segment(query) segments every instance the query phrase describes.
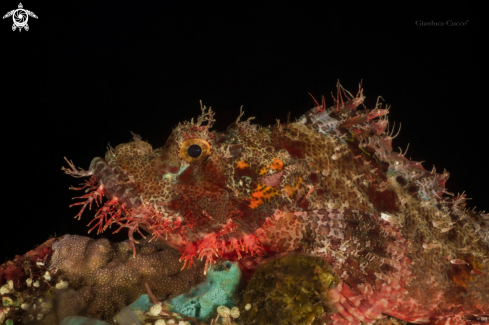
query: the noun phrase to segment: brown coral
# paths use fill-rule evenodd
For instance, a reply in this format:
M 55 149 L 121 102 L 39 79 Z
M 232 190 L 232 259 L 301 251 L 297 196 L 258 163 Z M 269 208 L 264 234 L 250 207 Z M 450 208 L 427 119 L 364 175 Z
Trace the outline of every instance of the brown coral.
M 50 269 L 57 269 L 58 276 L 69 283 L 69 289 L 57 291 L 58 313 L 58 318 L 62 319 L 69 315 L 79 314 L 112 322 L 114 316 L 120 309 L 136 300 L 141 294 L 146 293 L 143 283 L 148 283 L 156 296 L 160 300 L 186 292 L 195 285 L 205 280 L 203 273 L 202 263 L 198 262 L 196 268 L 181 270 L 182 265 L 179 261 L 179 252 L 172 249 L 156 241 L 141 240 L 138 246 L 138 253 L 134 259 L 128 242 L 112 243 L 105 239 L 95 240 L 87 237 L 72 235 L 66 235 L 61 240 L 54 243 L 53 248 L 54 252 L 51 260 Z

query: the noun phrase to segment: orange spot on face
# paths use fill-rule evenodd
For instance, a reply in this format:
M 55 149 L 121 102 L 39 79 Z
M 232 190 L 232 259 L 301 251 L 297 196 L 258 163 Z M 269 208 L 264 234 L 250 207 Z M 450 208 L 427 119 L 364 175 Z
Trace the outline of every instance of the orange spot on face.
M 269 170 L 277 171 L 281 171 L 283 169 L 284 165 L 283 161 L 277 158 L 273 158 L 273 159 L 272 163 L 266 166 L 263 166 L 257 170 L 257 173 L 261 176 L 265 175 L 267 174 Z
M 272 187 L 262 184 L 258 184 L 257 188 L 251 193 L 251 202 L 249 206 L 253 209 L 254 209 L 266 202 L 269 202 L 271 198 L 272 198 L 279 195 L 280 193 L 278 190 Z
M 280 159 L 276 158 L 274 158 L 272 164 L 269 165 L 269 166 L 271 169 L 281 171 L 283 168 L 284 164 Z
M 262 176 L 260 175 L 265 175 L 267 173 L 268 169 L 265 167 L 261 167 L 258 172 L 259 175 Z
M 238 161 L 236 167 L 236 168 L 240 169 L 244 169 L 249 167 L 250 165 L 244 161 Z
M 302 182 L 302 178 L 300 177 L 299 176 L 298 181 L 294 186 L 286 185 L 284 186 L 284 190 L 286 193 L 288 197 L 293 197 L 298 190 Z
M 250 208 L 254 209 L 261 205 L 264 202 L 262 202 L 258 200 L 254 200 L 252 199 L 251 203 L 249 205 Z

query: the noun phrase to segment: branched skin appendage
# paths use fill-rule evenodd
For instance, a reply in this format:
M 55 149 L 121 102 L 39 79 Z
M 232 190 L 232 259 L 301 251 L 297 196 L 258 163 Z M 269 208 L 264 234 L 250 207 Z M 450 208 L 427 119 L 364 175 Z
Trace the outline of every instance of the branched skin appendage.
M 81 197 L 79 218 L 87 206 L 101 204 L 103 195 L 108 200 L 97 212 L 92 227 L 102 231 L 114 224 L 127 229 L 135 253 L 133 233 L 142 229 L 180 251 L 183 267 L 192 267 L 196 258 L 205 260 L 207 268 L 220 259 L 240 260 L 242 267 L 252 271 L 269 257 L 298 252 L 324 257 L 341 282 L 327 293 L 335 312 L 324 320 L 338 324 L 356 324 L 375 321 L 389 315 L 414 323 L 482 324 L 489 313 L 489 215 L 465 209 L 465 194 L 454 196 L 444 188 L 449 174 L 425 170 L 420 163 L 406 159 L 406 151 L 393 152 L 394 128 L 388 129 L 387 115 L 389 110 L 378 103 L 373 110 L 357 109 L 364 101 L 362 88 L 354 97 L 338 85 L 336 100 L 330 108 L 326 107 L 324 100 L 293 123 L 262 127 L 241 120 L 243 111 L 226 132 L 217 133 L 210 130 L 215 120 L 213 111 L 204 107 L 197 121 L 184 122 L 175 127 L 164 146 L 155 150 L 135 134 L 133 141 L 108 150 L 104 158 L 94 158 L 88 171 L 76 169 L 70 161 L 64 172 L 76 177 L 91 177 L 81 188 L 88 192 Z

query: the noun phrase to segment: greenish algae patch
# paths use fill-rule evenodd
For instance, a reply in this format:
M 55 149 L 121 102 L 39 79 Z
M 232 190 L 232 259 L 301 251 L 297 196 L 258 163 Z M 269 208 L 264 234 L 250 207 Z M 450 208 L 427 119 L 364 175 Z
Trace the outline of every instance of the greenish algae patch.
M 328 300 L 328 289 L 335 287 L 339 280 L 332 272 L 330 268 L 323 258 L 297 254 L 293 254 L 269 261 L 259 268 L 248 285 L 240 306 L 242 321 L 246 324 L 263 324 L 298 325 L 321 324 L 320 319 L 324 319 L 324 314 L 329 311 Z

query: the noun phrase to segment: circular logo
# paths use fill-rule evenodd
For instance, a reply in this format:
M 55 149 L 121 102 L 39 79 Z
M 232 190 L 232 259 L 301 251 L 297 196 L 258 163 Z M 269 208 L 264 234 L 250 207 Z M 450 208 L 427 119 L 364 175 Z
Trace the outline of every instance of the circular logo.
M 28 15 L 26 11 L 22 9 L 16 9 L 13 15 L 13 19 L 16 26 L 21 27 L 25 26 L 27 23 L 28 19 Z

